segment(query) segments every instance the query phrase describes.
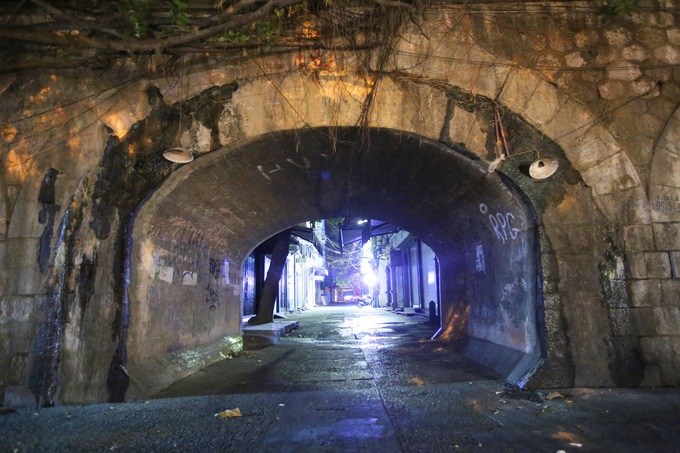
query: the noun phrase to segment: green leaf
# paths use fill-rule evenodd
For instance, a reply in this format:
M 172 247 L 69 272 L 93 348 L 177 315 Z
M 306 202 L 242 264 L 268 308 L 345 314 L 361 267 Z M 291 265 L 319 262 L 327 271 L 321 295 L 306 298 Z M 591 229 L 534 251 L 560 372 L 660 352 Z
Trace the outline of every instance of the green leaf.
M 171 13 L 174 24 L 178 26 L 183 27 L 188 24 L 188 16 L 186 12 L 188 7 L 187 2 L 180 0 L 171 0 Z

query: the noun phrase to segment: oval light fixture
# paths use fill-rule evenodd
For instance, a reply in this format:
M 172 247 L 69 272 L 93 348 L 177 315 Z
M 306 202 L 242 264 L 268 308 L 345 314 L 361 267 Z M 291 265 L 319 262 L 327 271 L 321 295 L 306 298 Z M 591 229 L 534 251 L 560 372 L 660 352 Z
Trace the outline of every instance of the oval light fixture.
M 557 170 L 559 165 L 557 160 L 551 157 L 540 157 L 531 164 L 529 168 L 529 173 L 532 178 L 540 180 L 545 179 L 553 175 Z
M 187 163 L 193 161 L 194 157 L 191 152 L 182 148 L 172 148 L 163 152 L 163 157 L 167 160 L 171 162 L 178 163 Z

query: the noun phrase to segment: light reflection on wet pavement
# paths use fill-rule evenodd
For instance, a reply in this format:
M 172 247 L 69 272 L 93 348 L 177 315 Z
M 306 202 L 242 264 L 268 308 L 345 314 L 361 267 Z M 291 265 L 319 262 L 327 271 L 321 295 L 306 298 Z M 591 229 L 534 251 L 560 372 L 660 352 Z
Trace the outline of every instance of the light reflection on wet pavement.
M 272 347 L 256 351 L 248 351 L 189 376 L 157 395 L 158 399 L 118 405 L 97 405 L 44 409 L 38 414 L 28 409 L 0 416 L 0 451 L 138 451 L 367 452 L 444 452 L 609 451 L 678 451 L 676 443 L 680 436 L 680 389 L 643 390 L 617 389 L 563 389 L 556 399 L 543 399 L 547 392 L 521 392 L 507 389 L 494 373 L 471 362 L 442 344 L 428 339 L 438 328 L 421 317 L 409 317 L 371 308 L 342 307 L 319 307 L 288 317 L 299 321 L 301 326 Z M 239 407 L 244 416 L 221 420 L 213 415 L 225 409 Z

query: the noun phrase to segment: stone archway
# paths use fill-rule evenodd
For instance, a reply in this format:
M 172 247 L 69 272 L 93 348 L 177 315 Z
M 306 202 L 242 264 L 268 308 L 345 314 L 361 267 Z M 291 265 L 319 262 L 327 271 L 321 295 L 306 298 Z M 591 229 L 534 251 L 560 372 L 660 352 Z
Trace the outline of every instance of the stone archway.
M 83 356 L 64 365 L 72 379 L 65 383 L 64 401 L 102 400 L 111 349 L 109 332 L 119 306 L 120 281 L 124 279 L 117 262 L 126 238 L 124 217 L 147 193 L 133 192 L 148 183 L 153 186 L 162 181 L 166 173 L 149 177 L 145 165 L 156 162 L 169 139 L 163 136 L 163 127 L 175 132 L 177 110 L 204 92 L 215 94 L 202 107 L 191 112 L 192 124 L 184 127 L 183 144 L 198 154 L 208 154 L 224 146 L 236 148 L 271 132 L 316 127 L 361 125 L 398 130 L 448 144 L 459 144 L 483 161 L 489 161 L 489 128 L 478 118 L 458 106 L 447 90 L 458 89 L 470 100 L 480 95 L 508 109 L 557 144 L 577 174 L 571 181 L 561 181 L 564 196 L 552 200 L 540 193 L 534 197 L 513 175 L 509 176 L 530 198 L 535 207 L 542 203 L 548 207 L 537 209 L 543 268 L 542 283 L 548 329 L 546 366 L 541 369 L 542 386 L 596 385 L 639 385 L 639 370 L 627 374 L 626 367 L 640 368 L 638 357 L 640 339 L 656 346 L 643 351 L 653 367 L 666 362 L 655 355 L 665 339 L 646 321 L 660 310 L 649 305 L 631 308 L 626 286 L 635 305 L 655 292 L 678 294 L 666 280 L 670 274 L 669 249 L 662 251 L 654 246 L 656 232 L 674 231 L 666 224 L 652 227 L 649 200 L 627 153 L 588 107 L 536 71 L 520 69 L 515 65 L 494 65 L 498 58 L 448 28 L 437 31 L 425 22 L 422 30 L 406 31 L 386 72 L 379 80 L 353 70 L 356 55 L 336 53 L 337 70 L 310 76 L 298 70 L 294 55 L 280 55 L 262 60 L 260 67 L 247 60 L 234 64 L 202 62 L 184 81 L 153 80 L 151 89 L 123 87 L 96 122 L 95 140 L 83 141 L 73 153 L 47 154 L 37 160 L 33 171 L 13 181 L 5 180 L 15 197 L 6 242 L 8 254 L 36 247 L 43 227 L 34 223 L 41 208 L 36 201 L 42 176 L 53 167 L 73 177 L 61 178 L 55 188 L 59 200 L 67 201 L 79 190 L 74 183 L 87 173 L 81 192 L 89 196 L 97 183 L 110 177 L 112 159 L 131 176 L 114 197 L 103 197 L 103 203 L 125 205 L 106 214 L 111 228 L 103 232 L 89 226 L 101 214 L 96 207 L 81 206 L 88 224 L 78 231 L 74 245 L 81 255 L 98 251 L 98 277 L 106 282 L 96 287 L 95 303 L 88 305 L 98 322 L 72 325 L 70 340 L 59 354 Z M 34 258 L 23 258 L 7 265 L 6 307 L 19 295 L 22 307 L 45 294 L 45 276 L 36 274 Z M 27 334 L 41 314 L 37 308 L 12 328 L 21 344 L 2 357 L 5 362 L 16 359 L 20 370 L 34 338 Z M 165 108 L 156 133 L 135 139 L 141 125 Z M 170 349 L 192 342 L 206 345 L 218 330 L 213 324 L 204 326 L 205 335 L 183 339 Z M 201 240 L 177 218 L 175 238 L 202 246 Z M 219 280 L 221 247 L 215 247 L 213 263 L 203 263 Z M 76 208 L 62 202 L 59 218 L 69 216 Z M 186 312 L 140 314 L 149 317 L 179 317 Z M 103 144 L 117 139 L 129 146 L 125 150 Z M 161 188 L 158 194 L 182 182 L 175 177 Z M 117 287 L 112 298 L 108 279 L 115 279 Z M 68 131 L 59 131 L 55 140 L 68 138 Z M 672 369 L 660 382 L 673 382 Z M 28 130 L 38 123 L 27 121 L 21 130 Z M 281 219 L 281 229 L 297 219 Z M 639 235 L 645 244 L 635 244 L 623 254 Z M 202 288 L 214 297 L 215 286 Z M 58 87 L 59 81 L 46 81 L 46 86 Z M 229 261 L 229 273 L 238 265 Z M 665 328 L 675 324 L 656 321 Z M 673 306 L 666 314 L 673 320 Z M 22 370 L 16 382 L 26 377 Z M 174 171 L 166 163 L 163 171 Z
M 131 289 L 131 325 L 128 349 L 134 379 L 135 367 L 173 348 L 189 348 L 240 332 L 242 262 L 256 245 L 276 232 L 310 219 L 334 217 L 349 214 L 377 218 L 399 225 L 424 240 L 439 257 L 442 280 L 442 337 L 468 340 L 467 352 L 471 357 L 495 369 L 513 382 L 525 381 L 545 354 L 540 285 L 540 267 L 535 217 L 517 189 L 466 156 L 447 146 L 401 131 L 352 128 L 317 128 L 266 134 L 235 147 L 218 150 L 175 172 L 141 209 L 134 230 Z
M 680 150 L 678 146 L 680 135 L 680 109 L 678 109 L 669 120 L 654 148 L 649 181 L 649 197 L 653 221 L 657 223 L 674 222 L 680 222 Z

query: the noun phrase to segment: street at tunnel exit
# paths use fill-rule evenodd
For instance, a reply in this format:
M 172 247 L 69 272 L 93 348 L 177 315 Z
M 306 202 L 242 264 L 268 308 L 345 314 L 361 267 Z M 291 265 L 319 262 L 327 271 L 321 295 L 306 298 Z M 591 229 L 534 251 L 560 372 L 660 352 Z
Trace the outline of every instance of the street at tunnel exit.
M 471 452 L 642 451 L 675 452 L 679 434 L 680 392 L 676 389 L 580 389 L 528 391 L 507 386 L 495 373 L 462 357 L 449 345 L 429 339 L 436 327 L 420 315 L 406 316 L 381 308 L 340 305 L 320 307 L 289 315 L 289 320 L 298 320 L 301 326 L 272 347 L 255 351 L 245 351 L 198 372 L 159 393 L 155 399 L 119 405 L 99 404 L 77 407 L 62 406 L 40 410 L 22 409 L 0 416 L 0 446 L 2 451 L 41 452 L 149 451 L 356 452 Z M 238 408 L 242 416 L 229 418 L 215 417 L 219 412 Z

